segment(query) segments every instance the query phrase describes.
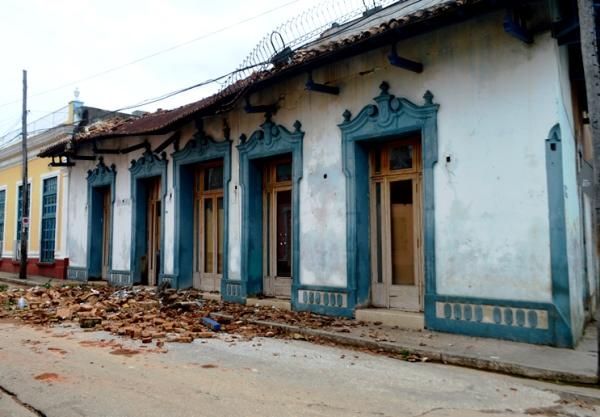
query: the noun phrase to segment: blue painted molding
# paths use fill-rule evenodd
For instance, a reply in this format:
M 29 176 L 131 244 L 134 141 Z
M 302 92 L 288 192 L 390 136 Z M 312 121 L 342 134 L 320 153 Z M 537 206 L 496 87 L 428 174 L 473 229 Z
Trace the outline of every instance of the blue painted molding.
M 571 322 L 569 280 L 562 157 L 561 132 L 558 123 L 551 130 L 545 144 L 546 152 L 546 167 L 548 195 L 552 298 L 551 303 L 489 299 L 470 297 L 444 296 L 430 293 L 426 295 L 426 324 L 429 329 L 476 336 L 489 337 L 539 344 L 548 344 L 561 347 L 574 347 L 574 339 Z
M 109 274 L 108 280 L 111 286 L 129 286 L 133 285 L 130 271 L 118 270 L 111 270 Z
M 424 104 L 419 106 L 403 98 L 399 98 L 389 94 L 389 83 L 383 82 L 380 86 L 381 93 L 373 100 L 377 103 L 367 105 L 353 119 L 350 111 L 346 110 L 343 115 L 344 120 L 339 126 L 342 133 L 342 156 L 343 170 L 346 177 L 347 221 L 347 263 L 348 287 L 351 293 L 355 294 L 352 304 L 356 306 L 366 306 L 370 301 L 370 286 L 371 278 L 369 236 L 369 175 L 368 152 L 363 145 L 420 132 L 422 144 L 423 187 L 424 263 L 426 294 L 436 294 L 435 255 L 434 187 L 433 170 L 438 158 L 437 113 L 440 105 L 433 103 L 433 96 L 428 90 L 424 96 Z M 433 312 L 426 309 L 425 316 L 426 320 Z
M 131 271 L 132 283 L 141 283 L 139 257 L 142 252 L 143 254 L 146 243 L 146 236 L 139 232 L 145 230 L 146 205 L 144 201 L 140 201 L 144 196 L 145 190 L 140 185 L 140 180 L 153 177 L 161 177 L 161 233 L 159 277 L 164 271 L 164 259 L 165 205 L 165 200 L 167 193 L 167 167 L 168 163 L 165 151 L 158 156 L 147 150 L 139 159 L 131 161 L 130 172 L 131 180 L 132 217 L 131 250 L 130 267 Z
M 67 279 L 72 280 L 87 282 L 88 281 L 87 277 L 87 273 L 88 271 L 87 267 L 79 267 L 69 266 L 67 269 Z
M 227 138 L 217 141 L 205 134 L 200 124 L 198 130 L 184 148 L 173 153 L 172 157 L 174 165 L 175 213 L 175 247 L 174 272 L 171 284 L 179 288 L 190 288 L 193 283 L 193 235 L 194 215 L 193 211 L 194 203 L 194 178 L 193 165 L 199 163 L 221 159 L 223 160 L 223 195 L 224 214 L 223 263 L 222 290 L 228 278 L 229 264 L 228 260 L 229 248 L 229 186 L 231 178 L 231 140 Z
M 554 329 L 554 345 L 570 347 L 574 345 L 574 340 L 571 323 L 570 292 L 565 207 L 562 145 L 560 125 L 556 124 L 550 131 L 546 144 L 546 164 L 548 195 L 551 271 L 552 287 L 552 300 L 557 312 L 557 318 Z
M 294 310 L 299 311 L 308 311 L 319 314 L 348 317 L 353 317 L 354 313 L 354 295 L 352 291 L 344 287 L 336 287 L 309 285 L 293 285 L 292 290 L 292 294 L 296 294 L 297 298 Z
M 292 285 L 298 285 L 299 281 L 300 228 L 299 223 L 300 190 L 299 183 L 302 177 L 303 162 L 302 147 L 304 133 L 301 129 L 301 122 L 295 121 L 293 133 L 283 126 L 272 123 L 270 115 L 266 115 L 266 121 L 248 138 L 242 134 L 238 147 L 240 171 L 240 186 L 242 190 L 241 264 L 241 283 L 228 280 L 223 282 L 223 288 L 230 288 L 240 292 L 223 291 L 223 299 L 227 301 L 237 301 L 244 300 L 248 296 L 262 293 L 263 269 L 262 196 L 262 173 L 255 163 L 259 159 L 285 154 L 292 154 Z M 292 291 L 292 308 L 297 309 L 297 294 Z
M 426 310 L 433 311 L 433 315 L 427 318 L 427 329 L 480 337 L 486 337 L 538 344 L 552 344 L 554 339 L 554 333 L 553 329 L 557 320 L 557 311 L 552 303 L 516 301 L 471 297 L 447 296 L 428 294 L 425 299 Z
M 99 161 L 96 167 L 92 170 L 88 170 L 87 176 L 88 210 L 87 235 L 87 268 L 85 279 L 94 278 L 101 278 L 102 270 L 102 240 L 96 237 L 102 235 L 102 223 L 94 220 L 102 217 L 103 205 L 103 200 L 102 196 L 96 193 L 97 188 L 106 186 L 110 187 L 111 193 L 110 227 L 109 246 L 109 268 L 112 268 L 112 242 L 113 216 L 116 186 L 116 169 L 114 163 L 109 167 L 105 165 L 103 157 L 99 157 Z

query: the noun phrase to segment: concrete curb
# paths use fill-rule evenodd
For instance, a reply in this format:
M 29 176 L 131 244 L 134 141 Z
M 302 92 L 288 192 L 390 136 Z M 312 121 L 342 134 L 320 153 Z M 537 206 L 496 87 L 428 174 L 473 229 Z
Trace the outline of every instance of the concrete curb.
M 367 348 L 389 353 L 402 355 L 413 354 L 428 358 L 428 361 L 496 372 L 516 376 L 562 383 L 589 385 L 595 385 L 599 382 L 595 376 L 536 367 L 511 362 L 495 360 L 431 349 L 426 349 L 386 342 L 379 342 L 349 335 L 274 322 L 248 319 L 242 319 L 248 323 L 267 327 L 280 329 L 288 333 L 296 333 L 306 336 L 316 337 L 342 345 L 356 347 Z M 234 319 L 230 315 L 219 313 L 211 313 L 216 318 Z
M 22 280 L 18 278 L 14 278 L 5 276 L 0 276 L 0 283 L 11 284 L 30 287 L 43 286 L 49 281 L 52 286 L 73 285 L 82 285 L 97 286 L 101 286 L 108 285 L 104 282 L 98 281 L 83 282 L 50 278 L 44 278 L 42 283 L 39 279 L 30 279 Z

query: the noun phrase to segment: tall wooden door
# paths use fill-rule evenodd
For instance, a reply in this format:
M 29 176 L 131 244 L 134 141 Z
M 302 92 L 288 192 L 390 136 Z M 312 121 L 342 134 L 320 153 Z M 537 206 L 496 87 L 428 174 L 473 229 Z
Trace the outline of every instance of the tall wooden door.
M 396 308 L 409 311 L 421 311 L 423 304 L 422 277 L 423 273 L 422 260 L 421 202 L 422 198 L 421 185 L 420 141 L 416 138 L 392 142 L 372 149 L 370 153 L 370 187 L 372 283 L 372 304 L 379 307 Z
M 160 177 L 156 177 L 148 180 L 147 209 L 147 251 L 148 279 L 148 285 L 156 285 L 158 281 L 158 276 L 160 269 L 160 265 L 161 217 L 161 188 Z
M 102 203 L 103 207 L 102 212 L 102 278 L 107 280 L 110 268 L 111 232 L 111 220 L 112 196 L 110 187 L 107 187 L 102 190 Z
M 194 189 L 194 205 L 195 209 L 194 230 L 194 259 L 193 278 L 194 286 L 204 291 L 220 291 L 223 268 L 224 230 L 223 168 L 221 161 L 200 165 L 196 171 Z
M 292 209 L 292 163 L 291 158 L 283 158 L 271 161 L 265 165 L 263 172 L 263 240 L 264 244 L 263 277 L 263 294 L 270 296 L 290 297 L 292 281 L 292 218 L 293 214 Z

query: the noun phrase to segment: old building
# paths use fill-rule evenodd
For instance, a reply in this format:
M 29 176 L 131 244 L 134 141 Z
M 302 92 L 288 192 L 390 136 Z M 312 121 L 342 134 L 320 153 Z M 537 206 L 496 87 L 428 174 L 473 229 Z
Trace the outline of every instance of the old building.
M 574 2 L 530 1 L 515 3 L 477 0 L 402 1 L 331 29 L 318 39 L 295 50 L 281 51 L 271 66 L 234 83 L 216 95 L 171 111 L 162 111 L 46 148 L 40 155 L 65 158 L 69 165 L 69 278 L 85 280 L 102 277 L 117 285 L 170 283 L 173 287 L 219 291 L 225 300 L 243 302 L 256 295 L 288 299 L 293 309 L 336 315 L 364 317 L 384 309 L 414 325 L 436 330 L 572 347 L 580 337 L 588 312 L 594 309 L 597 291 L 596 260 L 591 226 L 590 147 L 581 74 L 581 59 L 568 24 L 575 15 Z
M 28 225 L 28 270 L 30 274 L 59 278 L 65 278 L 69 259 L 66 254 L 66 235 L 63 227 L 66 221 L 67 189 L 67 180 L 68 172 L 64 169 L 49 166 L 47 159 L 38 158 L 37 154 L 43 148 L 71 137 L 82 103 L 76 100 L 62 108 L 30 123 L 28 127 L 31 133 L 28 143 L 29 213 L 23 216 L 22 146 L 20 134 L 8 133 L 0 144 L 0 271 L 9 272 L 18 272 L 20 263 L 20 247 L 23 217 Z

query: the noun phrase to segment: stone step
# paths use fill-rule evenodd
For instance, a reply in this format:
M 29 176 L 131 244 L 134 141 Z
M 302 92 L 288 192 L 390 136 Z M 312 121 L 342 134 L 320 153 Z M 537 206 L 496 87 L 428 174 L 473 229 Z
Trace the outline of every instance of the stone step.
M 275 307 L 279 309 L 284 310 L 291 311 L 291 304 L 289 300 L 276 298 L 261 298 L 263 299 L 255 298 L 247 298 L 246 305 L 250 306 L 271 307 Z
M 424 330 L 424 313 L 409 312 L 391 309 L 373 308 L 367 308 L 365 309 L 357 309 L 355 312 L 355 316 L 357 320 L 367 322 L 379 322 L 383 325 L 392 327 L 397 326 L 402 329 L 417 330 Z

